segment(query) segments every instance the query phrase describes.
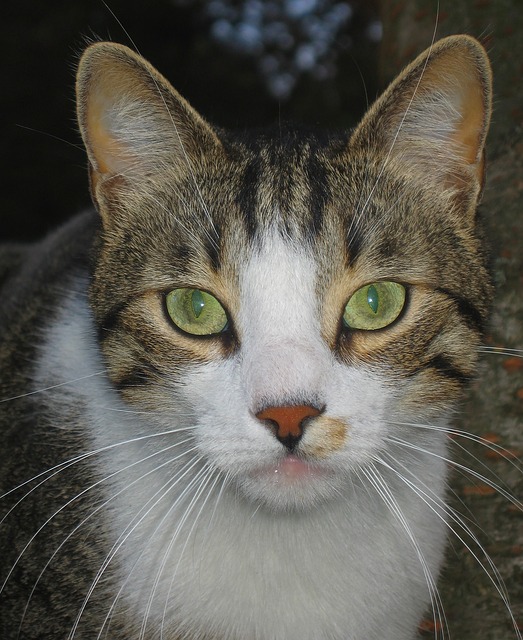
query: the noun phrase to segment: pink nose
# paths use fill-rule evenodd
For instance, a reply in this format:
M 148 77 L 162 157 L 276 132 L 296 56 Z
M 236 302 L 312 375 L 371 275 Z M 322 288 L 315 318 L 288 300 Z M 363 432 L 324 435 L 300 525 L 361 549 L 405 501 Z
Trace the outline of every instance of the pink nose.
M 269 407 L 257 413 L 256 416 L 260 421 L 269 421 L 271 427 L 274 429 L 277 439 L 290 449 L 296 445 L 303 434 L 304 429 L 307 419 L 317 416 L 322 412 L 315 407 L 308 405 L 297 405 L 295 406 L 283 406 Z

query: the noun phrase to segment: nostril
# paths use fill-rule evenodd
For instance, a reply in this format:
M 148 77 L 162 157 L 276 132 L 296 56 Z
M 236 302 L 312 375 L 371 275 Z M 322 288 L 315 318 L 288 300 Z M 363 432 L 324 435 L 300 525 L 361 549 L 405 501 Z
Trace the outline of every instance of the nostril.
M 277 406 L 269 407 L 257 413 L 256 416 L 261 421 L 268 422 L 273 429 L 278 440 L 290 449 L 294 448 L 302 436 L 307 420 L 320 414 L 322 410 L 310 405 L 297 405 L 293 406 Z

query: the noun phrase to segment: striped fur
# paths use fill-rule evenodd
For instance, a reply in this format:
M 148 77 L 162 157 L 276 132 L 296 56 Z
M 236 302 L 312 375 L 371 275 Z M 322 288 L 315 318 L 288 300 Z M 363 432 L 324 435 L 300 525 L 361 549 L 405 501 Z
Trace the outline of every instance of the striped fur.
M 88 48 L 80 63 L 77 85 L 79 123 L 88 154 L 93 198 L 100 217 L 98 229 L 89 215 L 39 248 L 50 284 L 43 295 L 37 280 L 33 294 L 45 310 L 45 319 L 27 344 L 23 335 L 39 318 L 14 303 L 3 315 L 4 326 L 16 327 L 1 364 L 15 360 L 21 373 L 14 382 L 3 381 L 4 398 L 25 393 L 24 378 L 48 392 L 15 405 L 7 403 L 2 416 L 13 459 L 28 455 L 18 429 L 27 429 L 32 449 L 24 474 L 35 477 L 35 490 L 21 504 L 39 503 L 34 516 L 23 514 L 6 535 L 20 541 L 0 566 L 3 638 L 65 638 L 165 640 L 375 640 L 386 630 L 388 640 L 410 640 L 428 606 L 441 616 L 435 587 L 446 538 L 446 428 L 468 381 L 474 376 L 478 350 L 493 294 L 477 207 L 483 184 L 485 139 L 490 117 L 490 72 L 485 52 L 472 38 L 460 36 L 443 40 L 412 63 L 373 106 L 355 131 L 333 135 L 291 127 L 239 135 L 212 127 L 142 58 L 119 44 L 99 43 Z M 341 321 L 346 303 L 361 286 L 378 281 L 396 281 L 406 287 L 407 303 L 395 322 L 377 331 L 351 330 Z M 177 328 L 166 311 L 166 293 L 180 287 L 203 289 L 219 299 L 230 320 L 224 333 L 196 337 Z M 298 444 L 289 452 L 269 424 L 256 417 L 263 409 L 296 405 L 314 408 Z M 26 551 L 31 535 L 57 521 L 40 552 Z M 2 483 L 8 488 L 24 480 L 9 462 Z M 48 257 L 66 244 L 59 269 Z M 57 474 L 47 470 L 67 459 L 74 461 Z M 79 262 L 75 256 L 86 243 L 92 248 Z M 415 428 L 418 423 L 435 425 L 433 431 Z M 40 486 L 38 472 L 50 476 Z

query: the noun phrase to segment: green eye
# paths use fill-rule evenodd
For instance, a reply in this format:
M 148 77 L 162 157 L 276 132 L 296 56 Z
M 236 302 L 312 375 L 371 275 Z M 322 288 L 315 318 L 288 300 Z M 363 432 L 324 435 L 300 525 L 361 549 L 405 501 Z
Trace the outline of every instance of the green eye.
M 372 283 L 359 289 L 351 296 L 344 310 L 343 319 L 344 324 L 351 329 L 374 330 L 383 328 L 391 324 L 399 315 L 404 307 L 406 296 L 406 291 L 404 286 L 398 283 L 385 281 Z
M 211 335 L 221 333 L 227 328 L 228 320 L 225 310 L 217 299 L 209 293 L 198 289 L 186 288 L 180 288 L 169 292 L 166 297 L 166 308 L 171 319 L 177 327 L 190 334 L 200 336 Z

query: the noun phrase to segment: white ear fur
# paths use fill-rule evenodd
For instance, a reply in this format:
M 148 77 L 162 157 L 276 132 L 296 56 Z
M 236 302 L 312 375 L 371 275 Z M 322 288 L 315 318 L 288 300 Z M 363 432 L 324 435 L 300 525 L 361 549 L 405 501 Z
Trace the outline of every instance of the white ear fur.
M 451 36 L 440 41 L 423 53 L 399 75 L 369 111 L 351 138 L 355 144 L 379 146 L 391 162 L 397 161 L 405 166 L 408 171 L 452 190 L 461 190 L 467 182 L 474 183 L 478 193 L 483 180 L 483 166 L 484 146 L 491 114 L 491 72 L 486 52 L 476 40 L 467 36 Z
M 80 61 L 77 76 L 77 110 L 80 129 L 95 177 L 108 177 L 117 175 L 134 178 L 156 172 L 164 166 L 177 167 L 180 172 L 190 171 L 190 166 L 206 148 L 219 146 L 218 138 L 211 128 L 149 63 L 126 47 L 112 43 L 96 43 L 87 48 Z

